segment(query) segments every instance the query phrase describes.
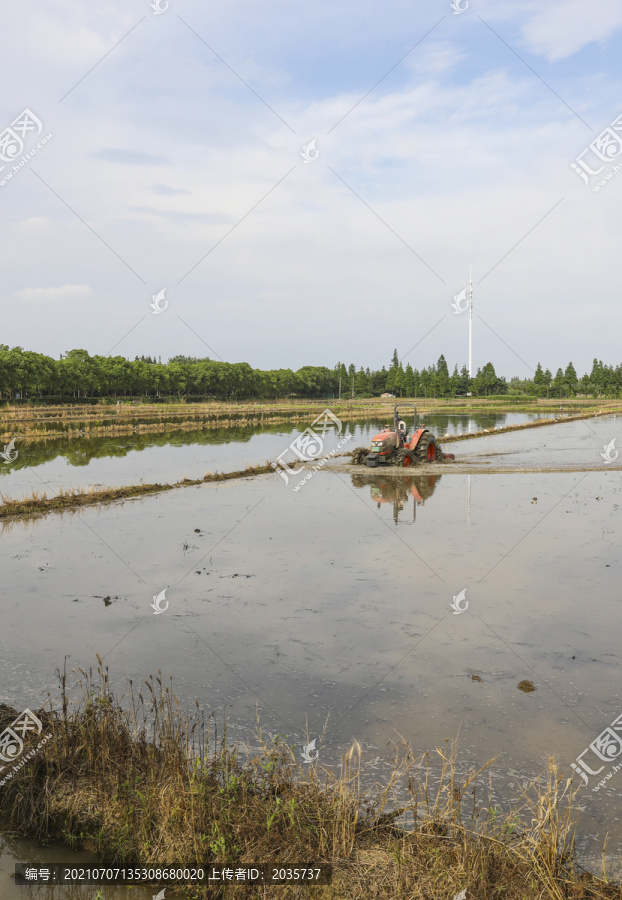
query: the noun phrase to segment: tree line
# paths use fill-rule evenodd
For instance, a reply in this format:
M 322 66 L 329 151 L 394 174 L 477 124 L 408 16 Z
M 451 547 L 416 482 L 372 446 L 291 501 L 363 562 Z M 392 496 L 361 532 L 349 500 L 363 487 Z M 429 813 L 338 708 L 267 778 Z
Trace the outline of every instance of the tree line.
M 376 370 L 338 363 L 334 368 L 305 366 L 295 371 L 288 369 L 265 370 L 253 369 L 248 363 L 229 363 L 187 356 L 174 356 L 166 364 L 154 357 L 143 356 L 130 360 L 122 356 L 92 356 L 84 349 L 69 350 L 58 359 L 21 348 L 0 344 L 0 400 L 145 397 L 152 398 L 209 398 L 224 400 L 297 398 L 372 397 L 388 392 L 398 397 L 421 397 L 438 398 L 470 395 L 477 396 L 504 394 L 561 397 L 581 395 L 622 397 L 622 364 L 614 368 L 594 359 L 591 373 L 578 378 L 574 365 L 570 362 L 564 371 L 560 367 L 554 376 L 539 363 L 532 379 L 506 378 L 497 375 L 491 362 L 487 363 L 471 378 L 465 365 L 459 370 L 456 364 L 451 375 L 444 355 L 440 356 L 436 364 L 418 370 L 409 363 L 404 367 L 395 350 L 389 367 Z

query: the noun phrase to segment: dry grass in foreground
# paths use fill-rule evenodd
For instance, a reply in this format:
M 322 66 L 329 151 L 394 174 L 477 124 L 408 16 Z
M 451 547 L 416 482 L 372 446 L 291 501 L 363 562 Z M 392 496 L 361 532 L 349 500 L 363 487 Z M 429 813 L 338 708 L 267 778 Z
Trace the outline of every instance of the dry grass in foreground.
M 451 900 L 464 889 L 468 900 L 561 900 L 565 898 L 620 898 L 620 888 L 578 871 L 573 861 L 572 786 L 550 763 L 547 775 L 529 786 L 519 807 L 503 817 L 483 806 L 478 778 L 483 770 L 457 778 L 454 755 L 445 748 L 416 760 L 406 743 L 395 749 L 394 769 L 388 783 L 372 795 L 361 791 L 361 750 L 357 743 L 343 756 L 338 773 L 314 764 L 301 769 L 296 751 L 283 740 L 265 740 L 258 730 L 259 751 L 248 761 L 214 734 L 211 723 L 184 715 L 171 689 L 158 677 L 148 679 L 137 693 L 132 686 L 129 710 L 123 709 L 110 690 L 107 668 L 99 664 L 96 677 L 80 669 L 83 698 L 74 705 L 67 698 L 65 676 L 61 676 L 62 708 L 39 713 L 51 739 L 0 792 L 0 813 L 10 832 L 42 838 L 55 837 L 96 850 L 105 861 L 153 865 L 168 863 L 236 866 L 246 863 L 333 864 L 333 883 L 329 886 L 257 886 L 185 887 L 187 897 L 275 897 L 287 899 L 312 896 L 326 900 L 392 899 Z M 399 809 L 389 809 L 391 795 L 399 782 L 407 788 L 408 803 Z M 0 705 L 0 728 L 5 727 L 17 712 Z M 395 826 L 396 817 L 406 818 L 409 831 Z

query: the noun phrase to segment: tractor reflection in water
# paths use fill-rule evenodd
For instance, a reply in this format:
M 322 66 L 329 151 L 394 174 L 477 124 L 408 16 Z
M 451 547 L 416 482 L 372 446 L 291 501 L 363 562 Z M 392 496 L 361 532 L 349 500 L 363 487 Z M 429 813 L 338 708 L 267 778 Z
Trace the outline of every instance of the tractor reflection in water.
M 423 506 L 428 498 L 432 496 L 441 476 L 432 474 L 422 475 L 411 475 L 400 477 L 391 476 L 385 479 L 375 474 L 352 474 L 353 487 L 360 488 L 370 485 L 370 495 L 380 509 L 382 503 L 392 503 L 394 523 L 398 523 L 399 514 L 408 504 L 410 497 L 413 497 L 413 522 L 416 521 L 416 514 L 417 506 Z

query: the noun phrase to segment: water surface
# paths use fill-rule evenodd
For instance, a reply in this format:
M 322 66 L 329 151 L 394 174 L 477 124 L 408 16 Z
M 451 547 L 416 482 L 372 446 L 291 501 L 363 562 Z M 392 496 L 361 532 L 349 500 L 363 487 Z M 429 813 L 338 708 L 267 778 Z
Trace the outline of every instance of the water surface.
M 134 434 L 110 437 L 58 438 L 41 441 L 16 441 L 18 455 L 13 463 L 0 465 L 0 493 L 15 499 L 36 491 L 46 491 L 50 497 L 60 489 L 94 486 L 103 487 L 144 483 L 170 483 L 182 480 L 202 478 L 206 472 L 224 472 L 240 470 L 249 465 L 262 465 L 285 452 L 287 459 L 294 460 L 296 456 L 286 448 L 306 426 L 292 425 L 243 426 L 200 428 L 195 431 L 154 434 Z M 425 422 L 436 435 L 463 433 L 531 421 L 540 418 L 538 414 L 498 414 L 478 413 L 471 415 L 452 415 L 436 414 L 425 417 Z M 354 435 L 348 447 L 370 444 L 373 437 L 385 423 L 384 419 L 344 422 L 343 431 Z M 335 448 L 338 440 L 329 432 L 325 435 L 326 451 Z
M 256 711 L 268 732 L 286 734 L 301 745 L 327 728 L 320 744 L 322 764 L 333 765 L 354 738 L 362 743 L 368 779 L 379 776 L 391 765 L 388 743 L 401 734 L 420 752 L 459 736 L 464 767 L 495 757 L 496 789 L 503 800 L 517 796 L 522 780 L 541 771 L 549 755 L 555 754 L 569 776 L 571 763 L 622 710 L 619 679 L 621 598 L 620 517 L 622 478 L 601 460 L 601 470 L 465 475 L 446 467 L 432 473 L 320 471 L 296 494 L 273 474 L 239 482 L 211 484 L 9 527 L 2 532 L 4 605 L 0 651 L 3 661 L 0 701 L 35 708 L 56 690 L 54 672 L 68 653 L 68 666 L 89 668 L 99 652 L 119 688 L 161 669 L 189 709 L 196 698 L 206 713 L 229 714 L 231 737 L 254 747 Z M 619 809 L 622 772 L 597 794 L 582 789 L 581 853 L 589 861 L 608 832 L 610 852 L 622 848 Z M 565 458 L 586 458 L 578 422 L 481 439 L 529 460 L 566 428 L 577 445 Z M 594 421 L 589 453 L 603 442 L 612 422 Z M 154 616 L 151 599 L 165 588 L 169 608 Z M 463 590 L 469 608 L 457 614 L 450 605 Z M 537 687 L 524 694 L 517 685 L 527 678 Z M 522 442 L 529 434 L 532 448 L 524 454 Z

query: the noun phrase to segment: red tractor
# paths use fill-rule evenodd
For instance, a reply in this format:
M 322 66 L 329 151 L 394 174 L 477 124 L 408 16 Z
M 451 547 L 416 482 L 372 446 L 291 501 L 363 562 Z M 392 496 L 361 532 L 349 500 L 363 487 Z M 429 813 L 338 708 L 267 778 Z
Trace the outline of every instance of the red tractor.
M 399 405 L 394 407 L 394 424 L 392 428 L 388 425 L 373 438 L 371 448 L 356 448 L 352 454 L 352 462 L 356 464 L 366 464 L 369 468 L 384 464 L 390 464 L 405 467 L 442 460 L 446 458 L 456 458 L 451 454 L 444 454 L 432 433 L 422 425 L 418 426 L 416 406 L 411 407 L 414 411 L 413 431 L 409 436 L 407 426 L 398 413 Z M 411 408 L 408 404 L 401 408 Z

